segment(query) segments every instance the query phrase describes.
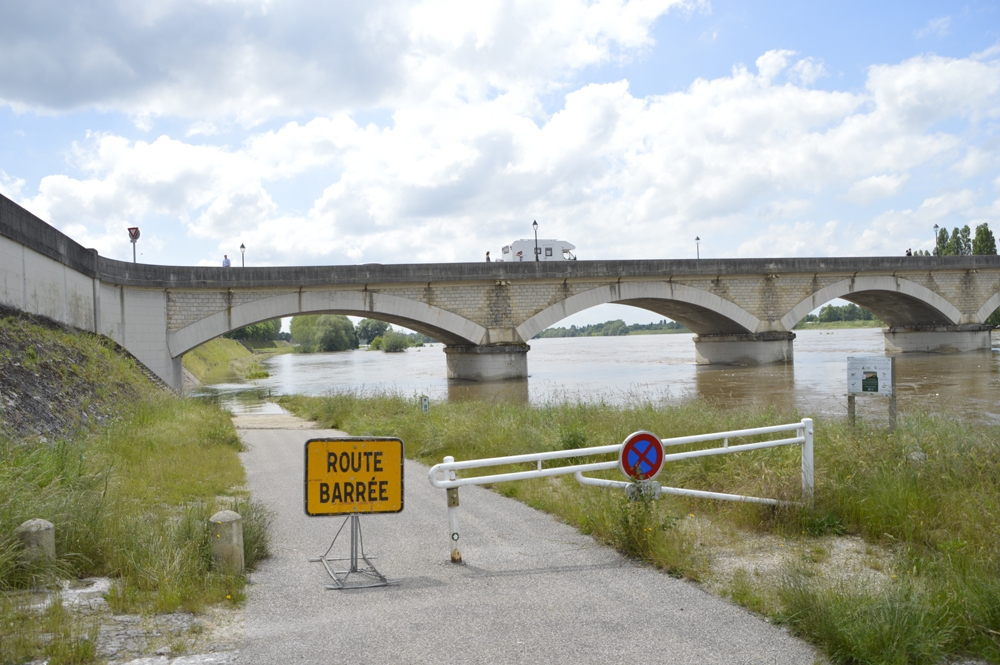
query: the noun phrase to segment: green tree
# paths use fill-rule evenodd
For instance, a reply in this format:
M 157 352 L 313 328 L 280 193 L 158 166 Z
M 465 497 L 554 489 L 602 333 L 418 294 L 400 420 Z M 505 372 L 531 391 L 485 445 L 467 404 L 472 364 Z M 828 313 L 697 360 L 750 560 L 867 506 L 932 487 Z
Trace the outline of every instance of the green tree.
M 972 244 L 972 254 L 977 255 L 997 255 L 996 241 L 993 234 L 986 223 L 977 226 L 975 237 Z
M 280 329 L 281 323 L 280 318 L 261 322 L 232 331 L 224 335 L 224 337 L 235 340 L 258 341 L 268 341 L 277 339 Z
M 624 321 L 619 319 L 605 324 L 602 329 L 601 334 L 603 336 L 621 336 L 628 335 L 629 331 Z
M 370 344 L 373 339 L 386 333 L 389 328 L 389 324 L 387 322 L 365 318 L 360 321 L 356 327 L 356 332 L 360 341 L 365 344 Z
M 960 231 L 960 243 L 961 255 L 970 255 L 972 252 L 972 248 L 971 231 L 969 225 L 964 225 Z
M 342 351 L 358 348 L 358 338 L 353 325 L 347 317 L 342 315 L 307 315 L 293 318 L 291 325 L 292 338 L 307 352 L 319 352 Z
M 828 305 L 821 309 L 818 317 L 820 322 L 827 322 L 842 321 L 842 314 L 840 308 L 832 305 Z
M 946 254 L 946 250 L 949 242 L 949 235 L 946 228 L 940 228 L 936 244 L 933 253 L 934 256 L 938 256 Z
M 390 353 L 403 352 L 410 346 L 409 338 L 404 334 L 394 331 L 388 331 L 382 338 L 382 342 L 381 347 L 384 352 Z

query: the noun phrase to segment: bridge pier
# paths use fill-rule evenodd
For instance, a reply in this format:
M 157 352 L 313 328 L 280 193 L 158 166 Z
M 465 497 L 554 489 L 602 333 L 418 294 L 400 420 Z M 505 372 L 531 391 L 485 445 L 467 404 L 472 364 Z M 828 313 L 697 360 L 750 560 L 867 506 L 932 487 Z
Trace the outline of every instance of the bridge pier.
M 501 344 L 484 346 L 462 345 L 446 346 L 444 350 L 447 358 L 447 372 L 448 378 L 462 379 L 478 381 L 494 381 L 527 377 L 527 353 L 531 348 L 525 344 Z
M 987 324 L 966 324 L 954 326 L 934 326 L 905 328 L 901 327 L 891 327 L 883 329 L 886 352 L 893 353 L 925 352 L 930 353 L 956 353 L 979 350 L 987 350 L 991 348 L 991 327 Z
M 758 365 L 777 363 L 789 363 L 793 361 L 793 347 L 794 333 L 773 331 L 764 333 L 748 334 L 699 335 L 694 338 L 697 364 Z

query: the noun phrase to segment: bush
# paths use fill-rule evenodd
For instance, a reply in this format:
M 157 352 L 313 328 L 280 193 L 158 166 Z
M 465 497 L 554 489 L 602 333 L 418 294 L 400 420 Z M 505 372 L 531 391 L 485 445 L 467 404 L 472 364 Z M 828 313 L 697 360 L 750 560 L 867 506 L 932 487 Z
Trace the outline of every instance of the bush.
M 384 352 L 391 353 L 403 352 L 410 346 L 408 337 L 399 332 L 389 331 L 382 339 L 382 343 L 381 347 Z

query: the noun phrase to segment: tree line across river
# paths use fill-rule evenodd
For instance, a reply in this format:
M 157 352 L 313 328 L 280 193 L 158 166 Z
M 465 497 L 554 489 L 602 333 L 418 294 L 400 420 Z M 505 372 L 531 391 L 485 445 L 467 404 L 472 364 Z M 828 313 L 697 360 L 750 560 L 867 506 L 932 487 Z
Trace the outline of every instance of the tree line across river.
M 679 323 L 665 319 L 655 323 L 626 325 L 621 319 L 583 326 L 555 327 L 547 329 L 538 334 L 538 338 L 584 337 L 597 336 L 623 336 L 633 334 L 666 334 L 688 332 L 692 332 Z M 870 311 L 855 304 L 851 303 L 842 306 L 828 305 L 822 308 L 818 314 L 809 314 L 800 323 L 811 323 L 870 321 L 881 323 Z
M 265 342 L 275 340 L 289 341 L 298 345 L 301 352 L 327 352 L 357 349 L 363 344 L 374 350 L 389 352 L 401 352 L 410 347 L 421 346 L 434 340 L 419 333 L 408 334 L 395 330 L 386 322 L 370 319 L 363 319 L 356 325 L 345 315 L 305 315 L 293 317 L 289 333 L 281 332 L 281 319 L 276 319 L 265 321 L 232 331 L 224 336 L 232 339 L 251 342 Z

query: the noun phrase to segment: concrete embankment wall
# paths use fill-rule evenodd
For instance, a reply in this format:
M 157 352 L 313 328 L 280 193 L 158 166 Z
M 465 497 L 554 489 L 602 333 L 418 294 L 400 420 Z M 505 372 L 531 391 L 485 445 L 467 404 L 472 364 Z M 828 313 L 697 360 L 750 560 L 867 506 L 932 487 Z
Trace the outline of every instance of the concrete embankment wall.
M 101 325 L 99 308 L 96 303 L 99 299 L 100 283 L 96 278 L 95 265 L 98 259 L 96 250 L 86 249 L 71 239 L 4 197 L 0 196 L 0 303 L 27 312 L 38 315 L 85 330 L 100 332 Z
M 180 386 L 181 358 L 171 359 L 166 350 L 166 293 L 164 288 L 137 288 L 101 281 L 102 269 L 123 264 L 99 257 L 96 250 L 86 248 L 8 199 L 0 195 L 0 303 L 33 314 L 43 316 L 61 323 L 107 336 L 128 350 L 152 371 L 176 388 Z

